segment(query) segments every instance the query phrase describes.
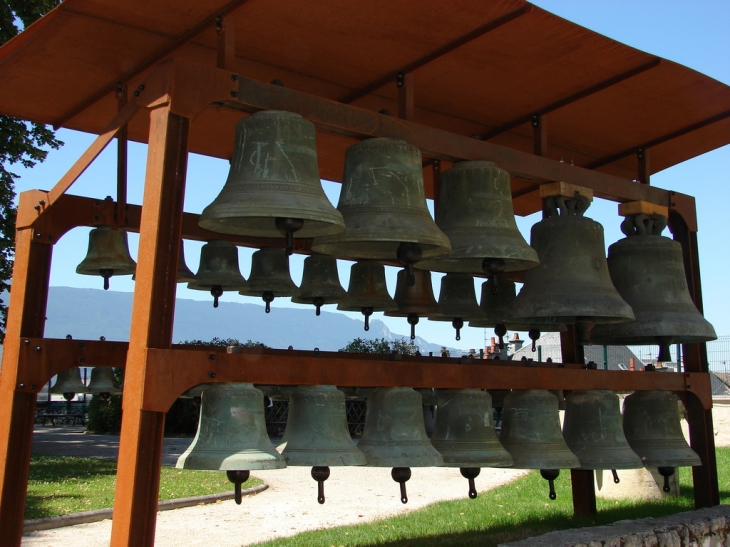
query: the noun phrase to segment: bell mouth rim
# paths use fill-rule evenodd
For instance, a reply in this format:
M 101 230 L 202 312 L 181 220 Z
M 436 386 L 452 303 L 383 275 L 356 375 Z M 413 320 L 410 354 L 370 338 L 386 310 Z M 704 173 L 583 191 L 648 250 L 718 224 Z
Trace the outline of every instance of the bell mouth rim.
M 338 304 L 342 297 L 343 296 L 338 295 L 334 296 L 303 296 L 301 293 L 300 295 L 291 297 L 291 302 L 298 304 L 305 304 L 314 305 L 314 299 L 319 298 L 323 299 L 321 305 L 329 305 Z
M 256 297 L 262 298 L 264 293 L 269 292 L 273 293 L 274 298 L 290 298 L 299 294 L 297 286 L 290 288 L 282 288 L 278 290 L 273 290 L 269 287 L 261 289 L 251 287 L 245 290 L 239 290 L 238 293 L 243 296 Z
M 451 253 L 442 257 L 434 257 L 422 260 L 414 264 L 414 268 L 440 272 L 445 273 L 459 273 L 479 275 L 484 275 L 484 271 L 482 267 L 484 257 L 475 257 L 457 258 Z M 505 268 L 504 272 L 521 272 L 535 268 L 540 265 L 539 261 L 510 257 L 512 258 L 501 257 L 505 264 Z
M 316 218 L 307 218 L 307 215 L 302 215 L 302 211 L 291 211 L 291 215 L 287 215 L 287 211 L 283 211 L 281 215 L 273 216 L 247 215 L 238 214 L 230 217 L 211 220 L 201 218 L 198 225 L 203 229 L 222 234 L 255 237 L 276 238 L 283 239 L 284 235 L 275 227 L 275 219 L 285 217 L 300 218 L 304 219 L 304 226 L 293 234 L 294 239 L 312 238 L 316 237 L 333 236 L 344 232 L 345 228 L 344 222 L 340 216 L 329 214 L 323 214 Z M 270 219 L 271 227 L 261 227 L 251 226 L 255 224 L 268 224 Z M 323 216 L 331 216 L 330 220 L 322 220 Z M 253 222 L 245 222 L 246 219 L 257 219 Z
M 351 260 L 396 260 L 398 246 L 402 243 L 417 243 L 421 248 L 424 258 L 430 258 L 448 253 L 450 249 L 445 247 L 439 242 L 409 241 L 405 239 L 367 239 L 363 236 L 363 239 L 352 239 L 345 241 L 319 243 L 315 242 L 312 246 L 312 251 L 327 255 L 338 259 Z M 389 248 L 382 251 L 383 243 L 388 244 Z M 413 266 L 417 267 L 418 263 Z
M 248 283 L 240 284 L 242 283 L 228 284 L 201 284 L 196 281 L 194 282 L 189 282 L 187 288 L 191 290 L 206 291 L 210 291 L 213 287 L 220 286 L 223 292 L 232 292 L 244 290 L 247 290 L 248 286 Z
M 398 307 L 396 303 L 392 299 L 388 300 L 370 301 L 362 299 L 362 303 L 358 303 L 358 300 L 354 299 L 350 301 L 344 300 L 338 303 L 337 309 L 340 311 L 361 312 L 362 308 L 367 307 L 372 308 L 373 312 L 397 311 Z

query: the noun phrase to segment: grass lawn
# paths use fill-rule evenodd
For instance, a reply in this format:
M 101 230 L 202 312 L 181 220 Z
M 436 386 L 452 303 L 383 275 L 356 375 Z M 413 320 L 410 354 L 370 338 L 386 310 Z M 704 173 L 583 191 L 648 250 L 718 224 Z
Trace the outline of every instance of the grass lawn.
M 644 502 L 597 500 L 598 516 L 596 520 L 573 518 L 569 472 L 562 471 L 556 483 L 557 500 L 549 501 L 547 482 L 540 478 L 539 472 L 534 472 L 512 483 L 481 494 L 475 501 L 467 499 L 439 503 L 405 515 L 364 524 L 303 533 L 295 536 L 258 544 L 268 547 L 327 547 L 376 545 L 392 547 L 470 546 L 493 547 L 500 543 L 515 541 L 554 530 L 605 524 L 620 520 L 662 516 L 693 509 L 693 492 L 690 468 L 680 468 L 681 496 L 654 502 Z M 730 477 L 730 448 L 718 448 L 717 457 L 721 503 L 730 503 L 730 492 L 728 488 Z
M 117 462 L 107 460 L 34 454 L 31 459 L 30 476 L 25 518 L 32 519 L 113 507 Z M 159 500 L 167 500 L 233 491 L 233 484 L 228 481 L 225 472 L 195 471 L 162 467 Z M 242 485 L 244 489 L 253 487 L 262 483 L 260 479 L 252 478 Z

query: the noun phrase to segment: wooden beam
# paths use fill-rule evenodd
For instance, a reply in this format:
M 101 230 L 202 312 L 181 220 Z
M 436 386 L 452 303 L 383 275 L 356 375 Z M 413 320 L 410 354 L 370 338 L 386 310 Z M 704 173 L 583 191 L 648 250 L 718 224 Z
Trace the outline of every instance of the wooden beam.
M 396 79 L 398 90 L 398 117 L 407 120 L 413 120 L 414 116 L 414 79 L 412 73 L 399 73 Z
M 548 143 L 547 122 L 547 118 L 543 115 L 537 114 L 531 117 L 531 122 L 533 129 L 533 153 L 538 156 L 548 156 Z
M 218 38 L 217 49 L 217 67 L 221 69 L 235 72 L 235 20 L 232 14 L 227 15 L 216 17 L 215 21 Z
M 116 223 L 120 224 L 125 221 L 125 211 L 127 199 L 128 177 L 128 125 L 124 124 L 119 130 L 117 134 L 117 194 Z M 117 88 L 118 110 L 120 113 L 124 109 L 128 101 L 127 85 L 119 82 Z
M 648 185 L 650 184 L 651 169 L 650 166 L 650 149 L 642 149 L 637 150 L 637 155 L 638 169 L 637 178 L 638 182 Z
M 339 101 L 346 104 L 351 103 L 386 85 L 394 80 L 398 73 L 410 73 L 424 66 L 464 45 L 469 43 L 532 11 L 533 7 L 530 3 L 495 20 L 485 24 L 425 55 L 414 61 L 367 84 L 360 89 L 352 92 Z

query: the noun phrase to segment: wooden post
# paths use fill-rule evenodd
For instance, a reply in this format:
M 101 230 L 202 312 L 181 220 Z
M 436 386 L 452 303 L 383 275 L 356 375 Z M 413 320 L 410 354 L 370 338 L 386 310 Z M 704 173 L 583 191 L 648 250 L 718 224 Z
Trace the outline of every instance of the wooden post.
M 145 410 L 143 404 L 147 381 L 147 348 L 171 348 L 176 288 L 176 274 L 182 226 L 183 201 L 187 163 L 187 149 L 189 120 L 171 113 L 167 105 L 151 111 L 150 135 L 140 233 L 139 251 L 129 347 L 126 366 L 122 424 L 111 543 L 112 547 L 153 547 L 155 531 L 165 413 Z
M 540 156 L 547 156 L 548 146 L 547 121 L 545 117 L 541 115 L 535 115 L 532 117 L 533 137 L 533 154 Z
M 32 386 L 18 385 L 18 368 L 22 337 L 43 337 L 52 251 L 51 245 L 37 241 L 32 227 L 17 231 L 10 303 L 0 378 L 0 438 L 0 543 L 5 546 L 19 547 L 21 544 L 36 404 L 36 393 L 22 390 Z M 19 209 L 34 206 L 21 200 Z
M 637 178 L 638 182 L 648 185 L 650 184 L 650 149 L 637 149 L 638 171 Z
M 121 226 L 125 224 L 127 198 L 128 176 L 128 126 L 125 124 L 117 134 L 117 192 L 116 215 L 117 225 Z M 121 112 L 126 105 L 128 98 L 126 85 L 119 82 L 117 89 L 118 110 Z
M 414 81 L 412 73 L 399 73 L 397 77 L 398 97 L 398 116 L 399 118 L 412 121 L 414 117 Z
M 571 482 L 574 512 L 575 516 L 593 517 L 597 515 L 594 475 L 593 470 L 583 470 L 571 469 Z M 576 327 L 572 325 L 568 325 L 566 332 L 560 333 L 562 360 L 565 363 L 584 363 L 585 361 L 583 346 L 577 344 L 577 338 Z
M 235 72 L 235 21 L 233 15 L 230 14 L 225 16 L 220 16 L 216 18 L 216 30 L 218 38 L 217 43 L 217 67 L 223 69 Z

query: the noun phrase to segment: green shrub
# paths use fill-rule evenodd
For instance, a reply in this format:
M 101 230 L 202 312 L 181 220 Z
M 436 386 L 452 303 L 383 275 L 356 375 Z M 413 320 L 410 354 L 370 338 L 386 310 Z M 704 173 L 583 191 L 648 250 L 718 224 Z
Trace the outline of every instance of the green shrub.
M 122 408 L 122 396 L 118 394 L 113 394 L 108 401 L 103 401 L 96 395 L 92 396 L 88 408 L 87 429 L 93 433 L 102 434 L 118 434 L 121 428 Z

